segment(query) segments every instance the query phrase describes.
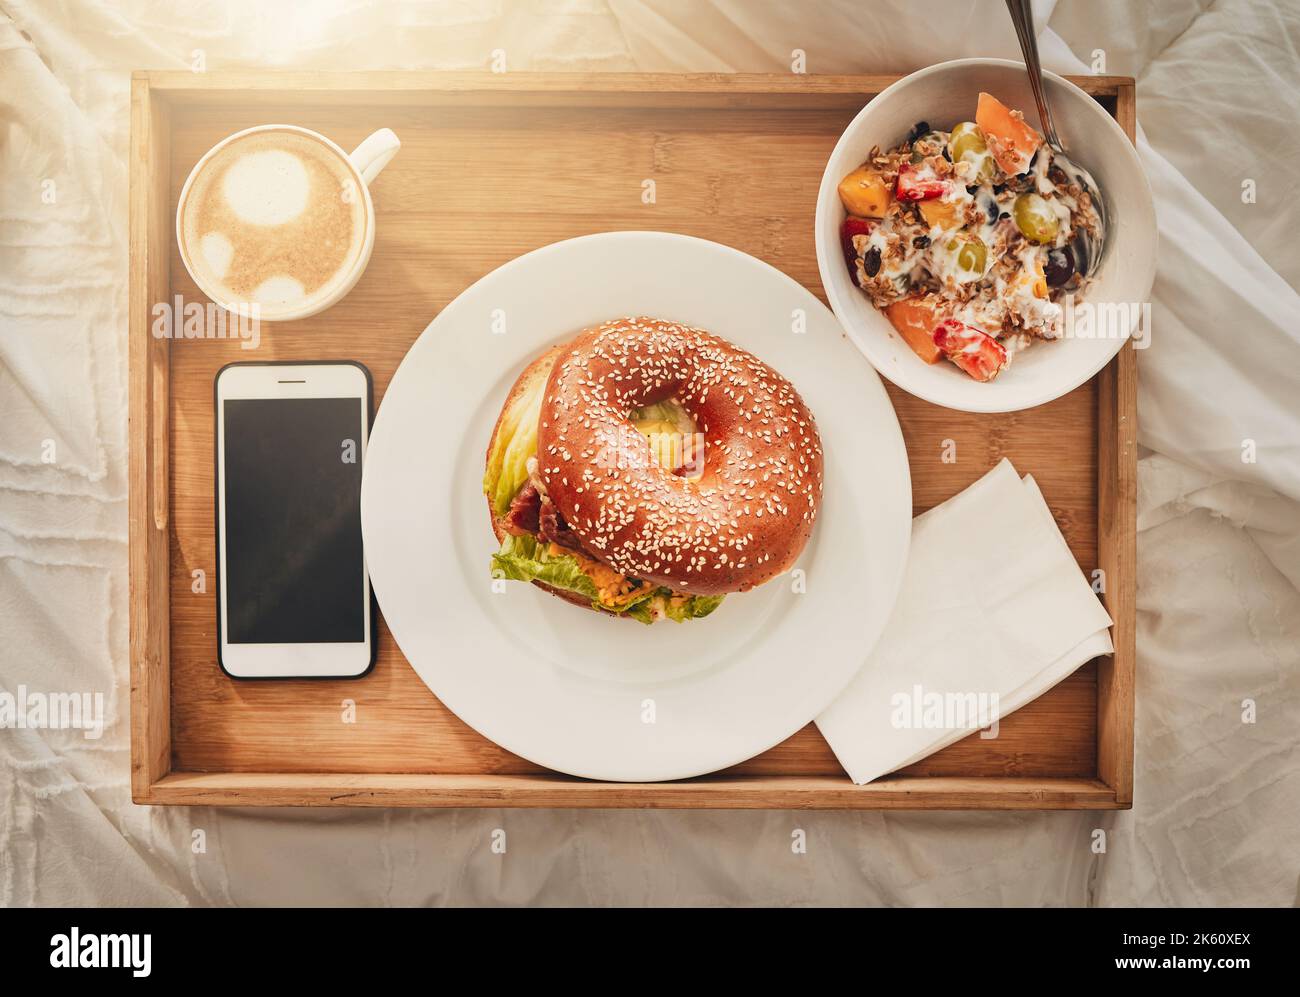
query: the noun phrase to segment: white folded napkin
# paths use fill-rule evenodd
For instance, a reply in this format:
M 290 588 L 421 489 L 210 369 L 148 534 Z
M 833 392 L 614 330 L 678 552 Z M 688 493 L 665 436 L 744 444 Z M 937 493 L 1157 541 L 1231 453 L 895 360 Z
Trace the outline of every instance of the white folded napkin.
M 1108 627 L 1113 623 L 1072 556 L 1032 476 L 1021 479 L 1006 458 L 966 490 L 914 519 L 908 564 L 896 606 L 880 640 L 855 679 L 815 722 L 855 784 L 862 784 L 914 762 L 996 721 L 1038 697 L 1093 657 L 1114 651 Z

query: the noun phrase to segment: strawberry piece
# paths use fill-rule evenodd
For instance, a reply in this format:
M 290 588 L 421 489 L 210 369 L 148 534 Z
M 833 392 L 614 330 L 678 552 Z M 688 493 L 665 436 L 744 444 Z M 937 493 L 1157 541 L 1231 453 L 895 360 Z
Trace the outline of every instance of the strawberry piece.
M 847 216 L 841 227 L 841 237 L 844 256 L 854 283 L 858 285 L 857 272 L 858 255 L 853 243 L 853 237 L 857 235 L 866 235 L 871 231 L 872 223 L 868 220 L 853 216 Z
M 948 191 L 948 183 L 942 180 L 921 178 L 916 167 L 908 163 L 900 164 L 896 185 L 895 195 L 898 200 L 911 202 L 929 200 L 943 196 Z
M 986 382 L 991 380 L 1006 366 L 1008 359 L 1005 348 L 992 337 L 982 331 L 953 319 L 946 319 L 935 327 L 933 335 L 935 344 L 945 356 L 977 381 Z

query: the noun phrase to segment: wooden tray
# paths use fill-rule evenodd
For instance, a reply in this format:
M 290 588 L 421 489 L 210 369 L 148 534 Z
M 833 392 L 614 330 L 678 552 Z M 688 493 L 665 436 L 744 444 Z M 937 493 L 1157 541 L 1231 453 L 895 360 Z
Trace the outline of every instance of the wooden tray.
M 192 593 L 195 568 L 213 578 L 213 378 L 219 367 L 232 360 L 353 358 L 370 366 L 378 400 L 411 343 L 442 307 L 480 276 L 526 251 L 572 236 L 616 229 L 662 229 L 718 240 L 764 259 L 824 298 L 815 262 L 812 219 L 820 176 L 835 141 L 852 116 L 895 77 L 593 74 L 244 74 L 144 72 L 133 77 L 130 178 L 130 511 L 132 788 L 134 801 L 145 804 L 442 806 L 849 808 L 1125 808 L 1131 805 L 1134 691 L 1135 474 L 1135 367 L 1129 344 L 1101 374 L 1066 397 L 1029 412 L 980 416 L 947 411 L 889 387 L 909 449 L 917 514 L 951 497 L 1005 456 L 1035 477 L 1082 569 L 1104 569 L 1117 653 L 1091 662 L 1042 697 L 1002 721 L 998 739 L 969 737 L 890 777 L 856 788 L 812 725 L 766 753 L 722 773 L 674 784 L 607 784 L 560 776 L 508 753 L 469 729 L 428 692 L 380 622 L 377 667 L 359 681 L 240 683 L 223 676 L 216 663 L 214 592 Z M 401 154 L 374 184 L 379 230 L 369 271 L 342 303 L 314 319 L 263 328 L 261 349 L 245 352 L 232 340 L 168 340 L 151 336 L 151 308 L 177 295 L 203 302 L 177 255 L 173 222 L 178 192 L 193 163 L 215 142 L 236 130 L 272 121 L 316 128 L 350 149 L 375 127 L 391 126 L 404 142 Z M 1127 77 L 1076 78 L 1134 136 L 1134 83 Z M 356 700 L 357 723 L 339 722 L 344 699 Z M 939 459 L 947 439 L 958 442 L 955 464 Z M 645 179 L 656 182 L 656 203 L 641 203 Z

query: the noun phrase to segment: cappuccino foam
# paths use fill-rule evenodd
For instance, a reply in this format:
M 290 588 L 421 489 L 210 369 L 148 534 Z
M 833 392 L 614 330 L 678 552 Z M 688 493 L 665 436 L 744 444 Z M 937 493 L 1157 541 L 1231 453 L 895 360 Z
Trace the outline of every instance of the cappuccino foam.
M 311 136 L 289 131 L 256 132 L 231 142 L 210 159 L 189 186 L 182 214 L 182 232 L 189 263 L 216 298 L 226 302 L 256 302 L 266 307 L 297 306 L 328 295 L 336 283 L 351 271 L 362 251 L 366 222 L 363 201 L 353 174 L 333 150 Z

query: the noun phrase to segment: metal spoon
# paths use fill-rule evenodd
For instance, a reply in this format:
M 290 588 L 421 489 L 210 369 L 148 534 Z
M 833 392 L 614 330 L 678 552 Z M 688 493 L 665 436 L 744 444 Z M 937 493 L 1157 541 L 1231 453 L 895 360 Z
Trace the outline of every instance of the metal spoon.
M 1098 270 L 1104 250 L 1107 227 L 1106 206 L 1095 181 L 1087 170 L 1073 162 L 1066 154 L 1055 129 L 1044 85 L 1036 40 L 1031 6 L 1029 0 L 1005 0 L 1021 47 L 1044 135 L 1053 155 L 1053 163 L 1084 191 L 1088 193 L 1098 216 L 1099 230 L 1096 234 L 1077 231 L 1071 246 L 1076 268 L 1083 275 L 1090 276 Z

